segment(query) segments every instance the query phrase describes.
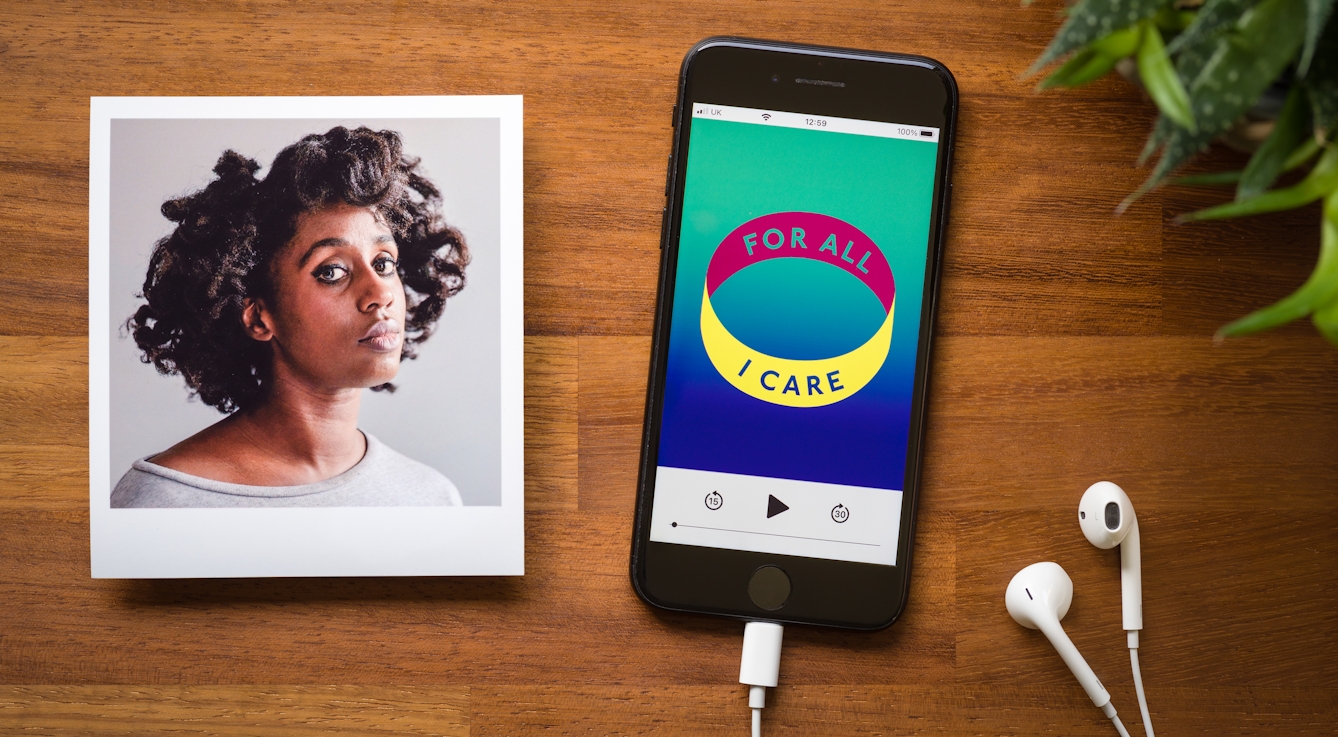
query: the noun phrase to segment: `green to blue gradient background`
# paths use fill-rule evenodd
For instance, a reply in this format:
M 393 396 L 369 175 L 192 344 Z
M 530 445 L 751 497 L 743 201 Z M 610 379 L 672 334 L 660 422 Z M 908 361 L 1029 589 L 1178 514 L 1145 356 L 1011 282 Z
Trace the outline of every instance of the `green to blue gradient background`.
M 907 445 L 938 143 L 692 118 L 657 465 L 662 466 L 903 490 Z M 885 253 L 897 284 L 892 348 L 879 374 L 852 398 L 821 408 L 790 408 L 761 401 L 736 390 L 721 377 L 707 357 L 700 333 L 700 307 L 707 265 L 716 247 L 736 227 L 761 215 L 790 211 L 816 212 L 844 220 L 867 234 Z M 719 287 L 711 301 L 724 325 L 744 343 L 767 354 L 796 359 L 828 358 L 856 348 L 875 333 L 884 316 L 876 298 L 860 281 L 837 267 L 810 259 L 784 258 L 760 262 L 741 270 Z

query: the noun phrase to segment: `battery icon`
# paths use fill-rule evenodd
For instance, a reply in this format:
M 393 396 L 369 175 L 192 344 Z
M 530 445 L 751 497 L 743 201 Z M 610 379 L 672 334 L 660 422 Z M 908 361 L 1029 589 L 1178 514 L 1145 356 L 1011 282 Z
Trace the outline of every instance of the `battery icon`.
M 921 131 L 920 134 L 923 137 L 933 137 L 933 132 L 931 131 Z

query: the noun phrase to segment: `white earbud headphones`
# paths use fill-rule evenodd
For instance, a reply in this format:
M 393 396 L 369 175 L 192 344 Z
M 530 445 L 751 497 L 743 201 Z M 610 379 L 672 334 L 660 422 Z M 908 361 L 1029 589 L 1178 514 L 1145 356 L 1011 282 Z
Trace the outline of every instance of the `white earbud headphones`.
M 1138 525 L 1132 505 L 1126 493 L 1114 483 L 1101 481 L 1088 488 L 1079 503 L 1079 523 L 1087 539 L 1102 550 L 1120 545 L 1123 617 L 1131 658 L 1131 665 L 1144 726 L 1147 737 L 1155 737 L 1145 697 L 1137 655 L 1142 619 L 1141 555 Z M 1052 561 L 1029 565 L 1017 573 L 1010 582 L 1006 592 L 1005 601 L 1009 614 L 1024 627 L 1041 630 L 1056 649 L 1094 703 L 1111 720 L 1122 737 L 1129 737 L 1112 704 L 1108 693 L 1067 635 L 1059 621 L 1067 614 L 1073 595 L 1072 581 L 1062 567 Z

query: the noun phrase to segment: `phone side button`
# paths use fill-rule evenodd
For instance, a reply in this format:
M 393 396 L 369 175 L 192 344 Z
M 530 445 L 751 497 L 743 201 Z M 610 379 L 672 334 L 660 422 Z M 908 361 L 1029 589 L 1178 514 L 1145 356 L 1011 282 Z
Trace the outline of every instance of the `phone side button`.
M 667 206 L 662 209 L 661 241 L 660 242 L 662 249 L 665 240 L 668 222 L 667 219 Z
M 667 168 L 665 192 L 665 196 L 669 197 L 672 179 L 673 165 L 673 158 L 671 154 L 668 159 Z

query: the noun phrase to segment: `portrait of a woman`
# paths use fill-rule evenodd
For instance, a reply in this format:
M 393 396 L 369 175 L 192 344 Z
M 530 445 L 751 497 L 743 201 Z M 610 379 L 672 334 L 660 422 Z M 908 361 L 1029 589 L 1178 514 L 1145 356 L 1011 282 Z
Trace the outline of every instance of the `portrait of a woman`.
M 308 135 L 280 152 L 262 178 L 259 163 L 230 150 L 221 155 L 205 188 L 164 202 L 161 212 L 176 228 L 154 246 L 142 290 L 143 303 L 125 324 L 144 360 L 161 374 L 180 376 L 194 396 L 225 415 L 221 420 L 172 446 L 134 462 L 112 491 L 111 507 L 287 507 L 450 506 L 462 504 L 458 489 L 442 472 L 394 451 L 358 426 L 363 390 L 392 392 L 401 362 L 415 357 L 415 349 L 431 336 L 450 298 L 464 288 L 469 255 L 463 235 L 443 221 L 440 194 L 393 131 L 335 127 L 323 134 Z

